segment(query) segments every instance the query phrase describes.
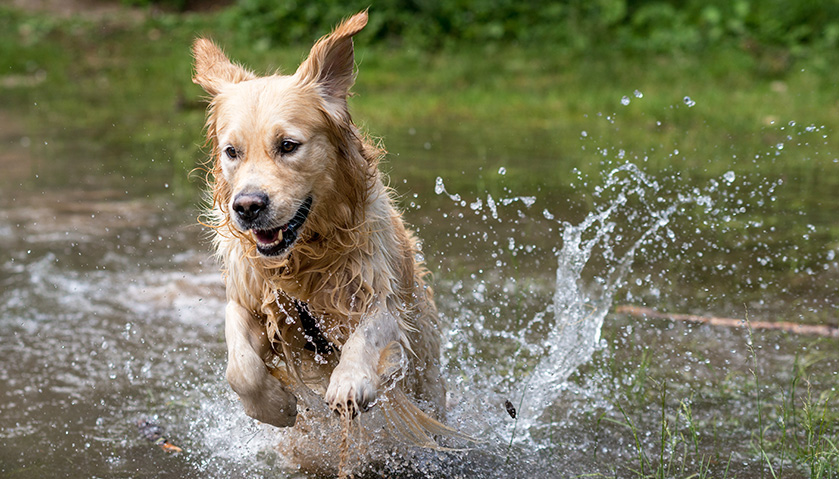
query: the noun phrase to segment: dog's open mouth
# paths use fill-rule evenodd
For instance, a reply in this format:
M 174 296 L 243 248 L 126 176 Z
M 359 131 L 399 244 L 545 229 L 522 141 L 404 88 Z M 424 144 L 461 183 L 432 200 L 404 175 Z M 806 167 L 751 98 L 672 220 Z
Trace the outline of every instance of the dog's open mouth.
M 312 197 L 308 197 L 301 206 L 289 222 L 277 228 L 266 230 L 260 230 L 256 229 L 252 230 L 256 241 L 257 251 L 264 256 L 276 256 L 287 250 L 297 239 L 300 227 L 304 224 L 310 212 L 312 203 Z

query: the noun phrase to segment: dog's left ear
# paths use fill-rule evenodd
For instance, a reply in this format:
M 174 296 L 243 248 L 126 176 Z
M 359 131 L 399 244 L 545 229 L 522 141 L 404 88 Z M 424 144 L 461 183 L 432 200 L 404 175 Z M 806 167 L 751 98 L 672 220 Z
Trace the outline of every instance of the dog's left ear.
M 193 82 L 203 87 L 206 92 L 212 96 L 216 96 L 225 85 L 235 83 L 256 78 L 253 73 L 231 62 L 223 52 L 211 40 L 204 38 L 197 38 L 192 47 L 195 64 L 195 74 L 193 78 Z
M 313 82 L 318 85 L 328 101 L 346 102 L 346 98 L 355 78 L 354 67 L 354 54 L 352 37 L 363 29 L 367 23 L 368 17 L 366 10 L 351 17 L 342 23 L 330 34 L 320 39 L 313 47 L 308 57 L 300 66 L 295 74 L 303 84 Z

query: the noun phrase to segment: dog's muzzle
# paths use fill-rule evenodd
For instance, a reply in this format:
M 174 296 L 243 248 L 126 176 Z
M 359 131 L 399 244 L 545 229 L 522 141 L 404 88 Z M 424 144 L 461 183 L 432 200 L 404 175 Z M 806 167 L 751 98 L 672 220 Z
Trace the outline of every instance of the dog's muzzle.
M 305 222 L 310 212 L 313 200 L 311 196 L 306 198 L 291 219 L 286 223 L 279 226 L 273 226 L 269 213 L 269 200 L 266 194 L 260 193 L 239 194 L 233 202 L 232 207 L 238 225 L 244 230 L 252 231 L 256 243 L 257 251 L 264 256 L 277 256 L 289 249 L 297 239 L 301 227 Z

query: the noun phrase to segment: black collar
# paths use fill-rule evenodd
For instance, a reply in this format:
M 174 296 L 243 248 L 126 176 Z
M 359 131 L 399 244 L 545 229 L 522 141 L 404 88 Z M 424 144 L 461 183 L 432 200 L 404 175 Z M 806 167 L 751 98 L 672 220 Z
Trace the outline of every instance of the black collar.
M 294 299 L 293 301 L 296 307 L 306 341 L 305 348 L 316 353 L 327 354 L 333 352 L 333 345 L 326 337 L 318 325 L 318 321 L 314 318 L 309 310 L 308 305 L 304 302 Z

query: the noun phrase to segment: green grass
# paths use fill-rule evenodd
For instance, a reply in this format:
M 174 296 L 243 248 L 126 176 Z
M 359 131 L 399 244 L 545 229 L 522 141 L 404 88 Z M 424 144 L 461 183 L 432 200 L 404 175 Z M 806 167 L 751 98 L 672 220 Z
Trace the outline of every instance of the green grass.
M 835 372 L 838 358 L 832 344 L 819 341 L 801 346 L 801 338 L 784 338 L 777 334 L 758 335 L 749 331 L 734 333 L 730 347 L 743 349 L 732 356 L 731 362 L 720 359 L 680 358 L 686 351 L 696 355 L 699 349 L 688 345 L 690 337 L 677 325 L 673 335 L 656 333 L 658 328 L 626 334 L 627 324 L 621 322 L 603 331 L 610 347 L 597 353 L 593 363 L 583 368 L 572 380 L 585 390 L 595 384 L 596 399 L 585 399 L 586 406 L 581 407 L 572 396 L 565 398 L 571 405 L 558 406 L 599 412 L 574 428 L 593 431 L 595 449 L 623 444 L 624 457 L 615 458 L 595 452 L 594 464 L 612 463 L 608 472 L 598 466 L 596 477 L 670 478 L 838 478 L 839 402 L 836 393 Z M 709 380 L 712 368 L 725 369 L 725 375 Z M 726 331 L 717 330 L 714 341 L 727 342 Z M 639 389 L 636 382 L 639 377 L 645 378 L 647 387 Z M 646 345 L 638 344 L 627 337 L 646 338 Z M 646 356 L 647 348 L 656 351 L 653 362 Z M 791 347 L 799 351 L 789 358 L 785 353 Z M 557 454 L 570 454 L 558 446 Z M 689 365 L 691 373 L 679 372 Z M 780 346 L 781 353 L 775 351 L 773 344 Z M 710 349 L 725 347 L 715 343 Z M 560 426 L 555 435 L 564 434 Z
M 830 478 L 839 477 L 839 450 L 837 446 L 839 423 L 839 414 L 836 409 L 837 398 L 835 389 L 823 391 L 815 397 L 805 368 L 796 356 L 795 372 L 777 412 L 778 437 L 773 446 L 782 461 L 787 458 L 807 471 L 810 478 Z M 797 390 L 802 382 L 806 385 L 806 393 L 799 398 Z
M 508 185 L 531 190 L 541 183 L 568 188 L 572 166 L 591 177 L 620 160 L 615 156 L 642 161 L 653 171 L 673 171 L 689 177 L 708 178 L 732 169 L 743 171 L 759 168 L 765 176 L 780 176 L 798 165 L 808 186 L 829 190 L 839 185 L 839 174 L 821 174 L 839 151 L 839 145 L 830 130 L 839 113 L 830 66 L 839 56 L 829 50 L 802 57 L 783 75 L 764 76 L 752 54 L 732 47 L 701 54 L 629 54 L 603 48 L 582 54 L 556 45 L 523 48 L 512 45 L 468 45 L 431 53 L 405 48 L 366 45 L 363 32 L 356 43 L 360 70 L 352 106 L 355 116 L 374 135 L 397 139 L 388 145 L 395 153 L 409 147 L 404 132 L 412 128 L 418 141 L 431 143 L 427 153 L 413 164 L 399 164 L 400 176 L 430 176 L 428 163 L 463 190 L 478 191 L 494 179 L 460 178 L 459 172 L 480 166 L 491 172 L 506 165 Z M 162 155 L 181 172 L 200 157 L 200 89 L 191 84 L 189 45 L 198 33 L 216 38 L 232 57 L 264 73 L 281 66 L 289 73 L 307 53 L 308 45 L 258 50 L 224 29 L 215 16 L 163 14 L 141 22 L 128 18 L 100 22 L 78 19 L 61 21 L 6 9 L 0 23 L 0 75 L 30 75 L 41 69 L 47 70 L 47 81 L 35 87 L 11 90 L 9 107 L 32 108 L 32 121 L 77 139 L 80 132 L 93 133 L 101 140 L 83 148 L 132 150 L 133 157 L 145 159 Z M 775 154 L 775 145 L 806 142 L 795 153 L 756 161 L 753 153 Z M 135 165 L 137 174 L 160 167 L 143 160 Z M 523 166 L 511 161 L 526 155 L 542 160 Z M 592 162 L 592 150 L 604 150 L 602 161 Z M 635 126 L 616 135 L 615 123 Z M 804 131 L 810 125 L 828 128 L 815 133 Z M 690 109 L 683 101 L 687 95 L 696 103 Z M 800 164 L 800 156 L 810 156 L 808 164 Z M 623 97 L 631 99 L 629 105 L 620 104 Z

